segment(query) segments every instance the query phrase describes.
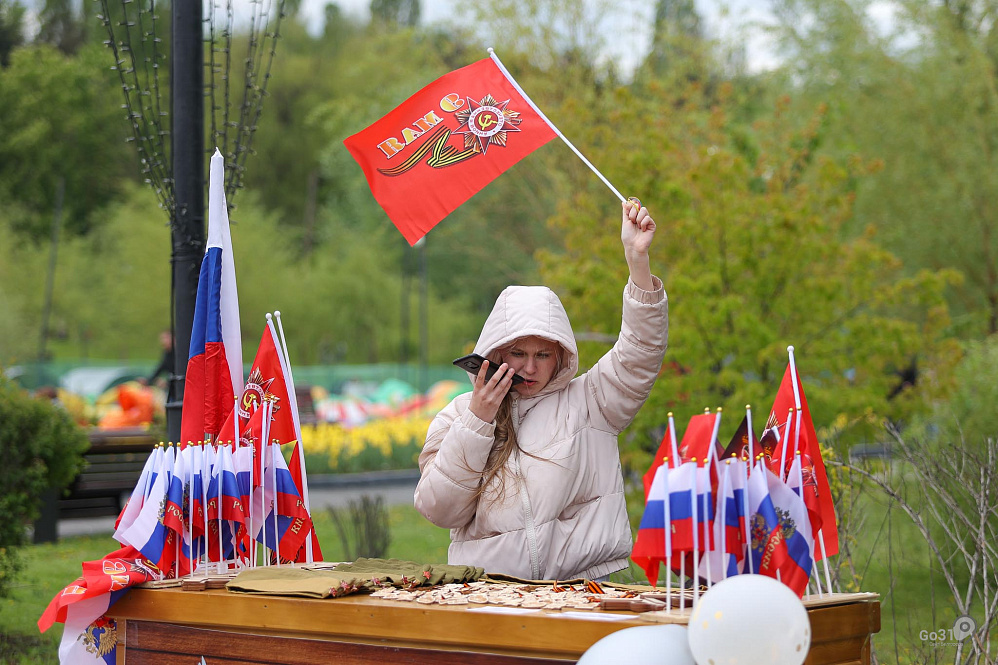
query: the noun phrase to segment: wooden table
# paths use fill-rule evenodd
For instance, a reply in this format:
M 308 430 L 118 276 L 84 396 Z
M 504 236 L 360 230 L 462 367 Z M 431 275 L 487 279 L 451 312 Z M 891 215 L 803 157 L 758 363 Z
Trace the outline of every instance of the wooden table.
M 574 662 L 595 642 L 616 630 L 658 622 L 685 623 L 687 615 L 655 613 L 614 613 L 628 616 L 620 621 L 590 619 L 567 618 L 556 612 L 543 611 L 513 615 L 471 610 L 477 606 L 439 606 L 383 600 L 364 595 L 321 600 L 286 597 L 241 595 L 218 589 L 198 592 L 169 589 L 133 589 L 112 607 L 107 615 L 117 619 L 118 665 L 197 664 L 203 655 L 207 665 L 263 664 L 306 665 L 315 663 L 404 664 L 408 663 L 530 665 Z M 840 594 L 807 604 L 814 637 L 806 663 L 816 665 L 869 663 L 871 635 L 880 630 L 880 604 L 875 594 Z

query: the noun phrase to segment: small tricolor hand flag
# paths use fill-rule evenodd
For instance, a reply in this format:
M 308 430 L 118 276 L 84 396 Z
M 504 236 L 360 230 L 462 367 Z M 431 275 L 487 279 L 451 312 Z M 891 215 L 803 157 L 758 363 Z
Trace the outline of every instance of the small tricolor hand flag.
M 210 162 L 208 239 L 199 279 L 184 391 L 180 446 L 218 436 L 223 424 L 233 407 L 235 391 L 242 385 L 242 360 L 239 313 L 233 256 L 224 191 L 224 159 L 217 149 Z
M 425 87 L 371 126 L 346 139 L 344 143 L 363 170 L 374 197 L 410 244 L 414 244 L 446 216 L 520 160 L 555 137 L 556 133 L 540 113 L 492 58 L 487 58 L 443 76 Z

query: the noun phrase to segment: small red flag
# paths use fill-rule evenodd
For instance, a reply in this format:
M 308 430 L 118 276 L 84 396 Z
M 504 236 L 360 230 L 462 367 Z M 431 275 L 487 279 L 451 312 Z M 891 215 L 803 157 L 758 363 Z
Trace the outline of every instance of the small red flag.
M 706 413 L 692 416 L 679 445 L 679 450 L 683 463 L 695 459 L 698 466 L 705 466 L 714 442 L 714 429 L 716 418 L 715 414 Z
M 837 554 L 839 550 L 838 534 L 833 502 L 826 471 L 815 430 L 799 375 L 788 365 L 771 410 L 770 421 L 779 422 L 796 404 L 794 385 L 795 377 L 799 393 L 801 416 L 801 430 L 799 434 L 798 449 L 805 457 L 803 461 L 807 474 L 804 485 L 804 499 L 810 514 L 815 540 L 819 529 L 823 532 L 825 552 L 816 551 L 816 559 Z M 792 463 L 795 451 L 793 445 L 797 435 L 794 428 L 790 428 L 786 459 L 782 459 L 782 444 L 774 451 L 770 468 L 782 478 Z M 796 413 L 790 418 L 796 423 Z
M 489 57 L 443 76 L 425 87 L 368 128 L 346 139 L 344 143 L 363 170 L 375 198 L 409 243 L 414 244 L 447 215 L 520 160 L 556 136 L 554 131 Z

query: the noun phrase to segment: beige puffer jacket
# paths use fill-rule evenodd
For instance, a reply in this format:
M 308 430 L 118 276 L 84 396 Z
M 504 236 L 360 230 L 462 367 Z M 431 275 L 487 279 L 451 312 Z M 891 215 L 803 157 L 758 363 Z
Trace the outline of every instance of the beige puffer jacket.
M 473 564 L 494 572 L 532 579 L 599 578 L 627 567 L 632 542 L 625 504 L 617 438 L 643 405 L 660 369 L 667 344 L 668 304 L 660 279 L 653 278 L 656 291 L 646 292 L 629 281 L 625 289 L 621 333 L 613 348 L 587 373 L 573 379 L 578 369 L 577 347 L 569 320 L 560 299 L 548 288 L 515 286 L 504 289 L 485 325 L 475 351 L 483 356 L 517 338 L 533 335 L 558 342 L 566 351 L 566 365 L 537 396 L 522 398 L 514 392 L 513 419 L 520 448 L 531 455 L 512 453 L 506 467 L 505 497 L 499 498 L 489 488 L 479 497 L 475 497 L 494 438 L 495 424 L 482 421 L 468 409 L 471 392 L 456 397 L 431 423 L 419 461 L 421 477 L 415 492 L 415 508 L 434 524 L 451 529 L 449 564 Z

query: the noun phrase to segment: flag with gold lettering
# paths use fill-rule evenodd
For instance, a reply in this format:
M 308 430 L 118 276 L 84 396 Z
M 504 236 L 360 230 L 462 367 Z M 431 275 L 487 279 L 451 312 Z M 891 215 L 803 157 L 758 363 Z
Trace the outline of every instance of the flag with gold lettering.
M 83 562 L 82 575 L 55 596 L 37 621 L 40 632 L 44 632 L 57 622 L 66 624 L 59 649 L 59 662 L 63 664 L 93 663 L 97 665 L 111 665 L 115 663 L 117 638 L 115 621 L 102 615 L 133 585 L 163 578 L 163 574 L 156 565 L 134 548 L 126 545 L 99 560 Z
M 346 139 L 344 143 L 363 170 L 374 197 L 410 244 L 414 244 L 445 217 L 518 161 L 556 136 L 555 131 L 490 57 L 445 75 L 428 85 L 369 127 Z

